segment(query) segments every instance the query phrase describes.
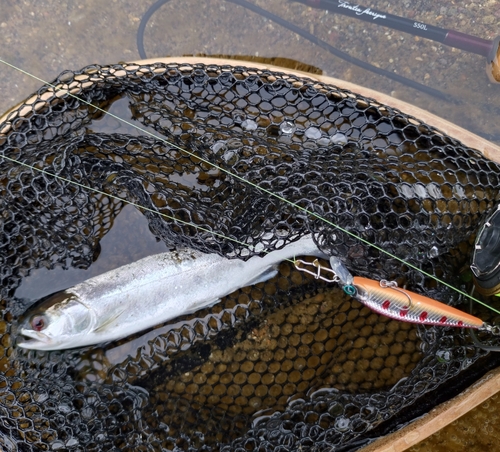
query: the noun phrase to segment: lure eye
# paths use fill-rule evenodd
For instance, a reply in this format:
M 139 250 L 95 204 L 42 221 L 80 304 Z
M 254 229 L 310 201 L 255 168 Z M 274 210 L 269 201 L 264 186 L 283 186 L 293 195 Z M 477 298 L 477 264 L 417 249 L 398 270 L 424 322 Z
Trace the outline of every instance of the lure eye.
M 46 320 L 44 316 L 37 315 L 32 317 L 30 323 L 33 330 L 38 332 L 39 331 L 43 330 L 46 326 Z

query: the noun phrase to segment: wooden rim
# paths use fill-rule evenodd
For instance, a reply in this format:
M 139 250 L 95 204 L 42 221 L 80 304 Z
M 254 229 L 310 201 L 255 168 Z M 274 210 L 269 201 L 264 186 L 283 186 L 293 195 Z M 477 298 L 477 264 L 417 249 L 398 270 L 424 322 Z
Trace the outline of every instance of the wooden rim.
M 379 439 L 367 446 L 357 452 L 399 452 L 403 451 L 425 439 L 443 428 L 485 401 L 496 393 L 500 391 L 500 367 L 488 373 L 482 378 L 454 398 L 441 404 L 419 419 L 412 422 L 398 431 L 387 435 Z
M 199 57 L 169 57 L 132 61 L 131 63 L 146 65 L 158 62 L 165 63 L 180 63 L 193 64 L 197 63 L 234 66 L 238 65 L 292 74 L 301 77 L 305 77 L 348 90 L 366 97 L 371 98 L 382 104 L 398 109 L 426 123 L 430 124 L 441 132 L 458 140 L 468 147 L 478 150 L 487 158 L 500 164 L 500 147 L 483 138 L 476 135 L 448 121 L 422 109 L 390 96 L 352 83 L 335 78 L 272 65 L 249 61 L 230 59 Z M 28 100 L 24 100 L 0 116 L 0 123 L 6 121 L 10 113 L 14 111 Z M 7 127 L 0 130 L 0 134 L 5 134 L 11 128 Z M 36 95 L 27 99 L 36 100 Z M 21 116 L 25 113 L 21 112 Z
M 382 104 L 388 105 L 431 125 L 442 132 L 460 141 L 465 145 L 479 151 L 487 158 L 500 164 L 500 147 L 477 135 L 459 126 L 429 112 L 383 93 L 360 86 L 346 81 L 323 75 L 313 74 L 291 69 L 249 61 L 230 59 L 199 57 L 168 57 L 134 61 L 132 63 L 145 64 L 151 64 L 156 62 L 167 63 L 180 63 L 193 64 L 197 63 L 235 66 L 239 65 L 261 69 L 267 69 L 273 71 L 293 74 L 301 77 L 305 77 L 348 90 L 366 97 L 371 98 Z

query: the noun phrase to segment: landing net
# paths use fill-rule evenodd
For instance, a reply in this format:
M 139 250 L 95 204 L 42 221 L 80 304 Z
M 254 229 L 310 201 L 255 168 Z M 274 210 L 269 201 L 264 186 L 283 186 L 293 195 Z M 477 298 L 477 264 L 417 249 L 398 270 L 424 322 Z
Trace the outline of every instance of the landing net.
M 237 259 L 275 250 L 311 232 L 322 251 L 340 258 L 353 274 L 376 279 L 397 280 L 401 286 L 449 304 L 458 304 L 459 296 L 418 269 L 463 290 L 469 289 L 460 272 L 468 266 L 477 225 L 500 202 L 499 165 L 421 121 L 373 100 L 316 81 L 266 70 L 227 66 L 155 63 L 96 66 L 63 72 L 51 86 L 44 86 L 8 115 L 0 130 L 0 173 L 0 270 L 2 309 L 0 325 L 0 446 L 5 450 L 135 451 L 180 450 L 264 451 L 354 449 L 368 439 L 410 418 L 411 407 L 432 406 L 453 381 L 466 381 L 475 366 L 487 367 L 490 357 L 473 345 L 464 330 L 413 326 L 376 315 L 334 287 L 297 271 L 289 261 L 281 264 L 279 276 L 263 284 L 239 290 L 214 307 L 174 321 L 153 332 L 138 346 L 120 341 L 121 356 L 109 355 L 117 344 L 54 353 L 26 352 L 15 347 L 16 289 L 33 269 L 58 266 L 86 268 L 92 264 L 101 241 L 126 201 L 142 206 L 152 233 L 170 247 L 184 246 Z M 155 137 L 104 114 L 100 109 L 113 111 L 119 107 L 127 111 L 130 120 Z M 491 322 L 487 310 L 476 313 Z

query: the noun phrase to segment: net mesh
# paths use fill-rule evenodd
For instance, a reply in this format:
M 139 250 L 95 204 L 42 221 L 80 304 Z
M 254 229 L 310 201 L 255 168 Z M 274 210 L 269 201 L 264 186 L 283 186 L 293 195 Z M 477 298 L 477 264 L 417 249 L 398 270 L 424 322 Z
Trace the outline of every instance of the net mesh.
M 454 305 L 460 301 L 456 293 L 416 270 L 421 269 L 461 289 L 467 288 L 459 273 L 468 264 L 477 225 L 499 202 L 499 165 L 410 115 L 350 92 L 297 76 L 241 67 L 158 63 L 90 66 L 76 72 L 66 71 L 10 112 L 0 125 L 0 153 L 23 164 L 0 158 L 0 267 L 2 310 L 0 350 L 0 446 L 5 450 L 79 450 L 92 451 L 191 450 L 264 451 L 353 449 L 377 427 L 398 418 L 399 413 L 486 357 L 461 330 L 414 326 L 379 316 L 343 294 L 340 289 L 299 272 L 288 262 L 281 263 L 279 275 L 268 282 L 238 290 L 213 307 L 164 324 L 142 336 L 85 349 L 46 353 L 16 349 L 14 326 L 20 304 L 14 292 L 34 268 L 57 266 L 87 268 L 94 262 L 100 243 L 125 204 L 114 196 L 142 205 L 151 232 L 170 247 L 183 246 L 240 259 L 281 247 L 310 232 L 323 252 L 340 258 L 353 273 L 375 279 L 392 279 L 412 290 Z M 125 124 L 95 107 L 111 112 L 126 107 L 132 122 Z M 402 259 L 406 264 L 368 245 L 367 241 Z M 488 311 L 479 312 L 487 321 Z

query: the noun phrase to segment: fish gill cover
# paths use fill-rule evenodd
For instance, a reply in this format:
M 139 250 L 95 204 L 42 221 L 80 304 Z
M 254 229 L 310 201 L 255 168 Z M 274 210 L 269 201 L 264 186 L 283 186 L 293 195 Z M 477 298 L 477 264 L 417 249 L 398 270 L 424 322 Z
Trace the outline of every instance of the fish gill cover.
M 282 263 L 278 277 L 252 288 L 244 288 L 225 298 L 220 305 L 186 316 L 152 332 L 137 346 L 127 341 L 73 351 L 43 353 L 15 348 L 16 289 L 33 268 L 61 266 L 89 267 L 101 240 L 125 204 L 118 197 L 142 206 L 151 231 L 169 246 L 184 246 L 243 260 L 262 250 L 270 251 L 311 232 L 324 253 L 339 257 L 355 275 L 396 280 L 410 289 L 453 305 L 460 299 L 454 292 L 406 264 L 370 246 L 368 242 L 459 288 L 459 272 L 468 262 L 477 225 L 499 202 L 499 166 L 456 140 L 399 111 L 347 91 L 304 78 L 245 67 L 153 63 L 87 67 L 79 71 L 62 73 L 53 86 L 45 86 L 11 112 L 0 128 L 0 185 L 0 269 L 2 310 L 0 350 L 0 446 L 7 451 L 50 450 L 93 451 L 187 450 L 263 451 L 355 449 L 388 422 L 401 422 L 398 416 L 459 376 L 463 381 L 475 362 L 483 362 L 488 353 L 475 348 L 462 330 L 415 326 L 380 317 L 333 287 L 297 271 L 289 262 Z M 156 137 L 129 126 L 103 122 L 102 111 L 125 99 L 134 121 Z M 275 193 L 295 206 L 262 190 Z

